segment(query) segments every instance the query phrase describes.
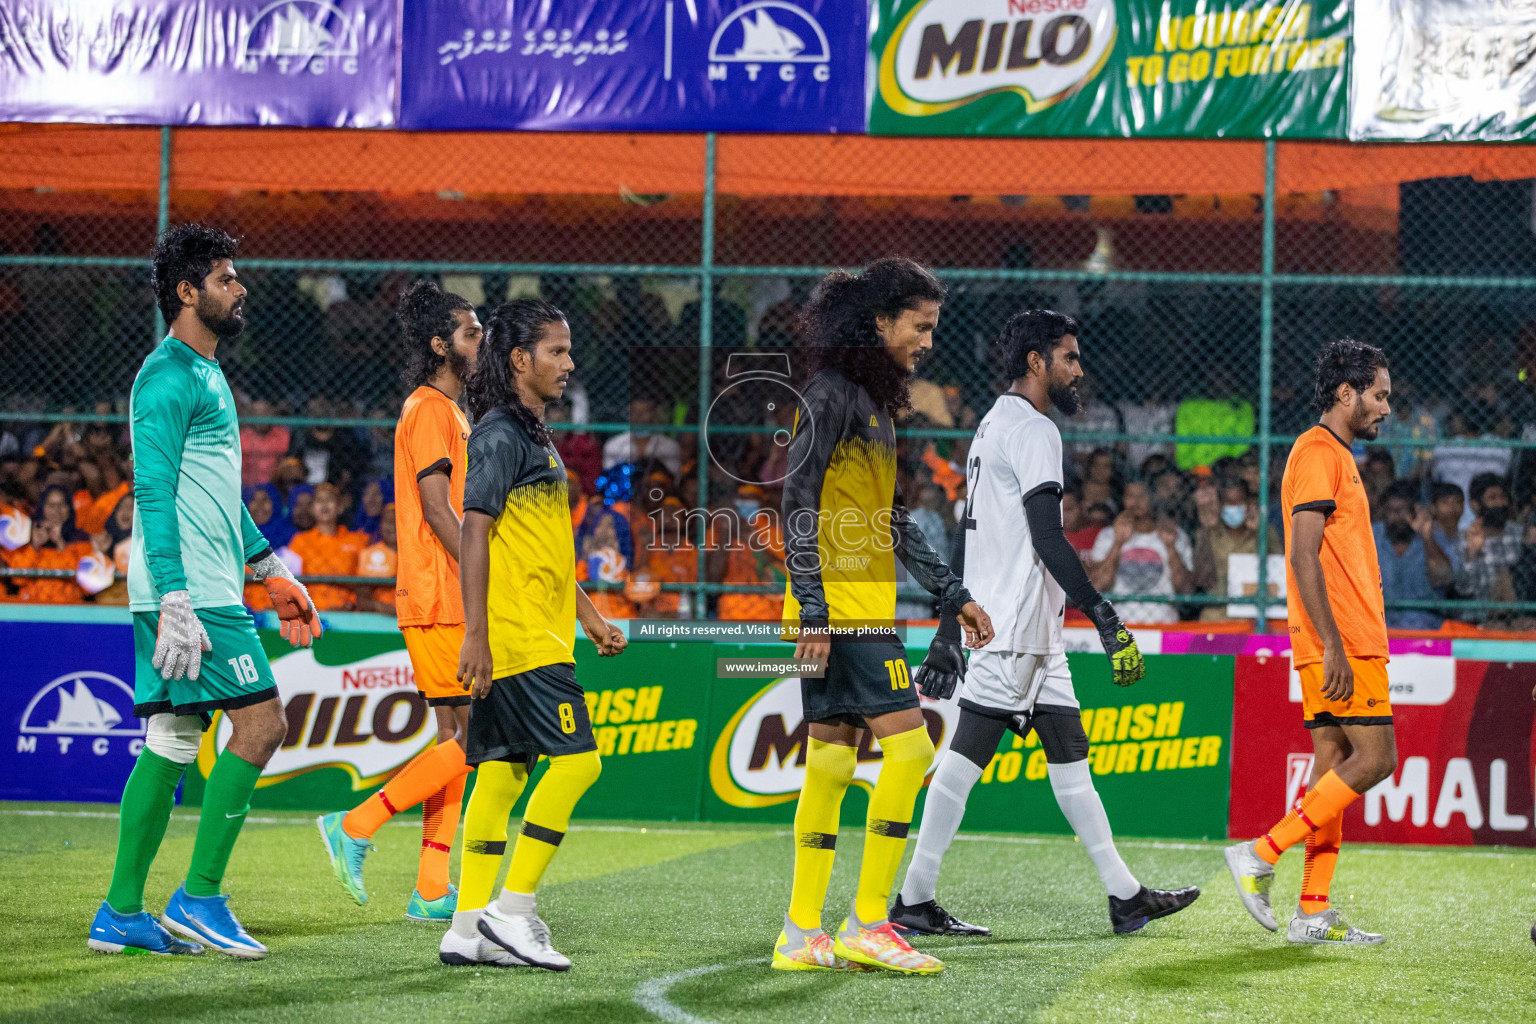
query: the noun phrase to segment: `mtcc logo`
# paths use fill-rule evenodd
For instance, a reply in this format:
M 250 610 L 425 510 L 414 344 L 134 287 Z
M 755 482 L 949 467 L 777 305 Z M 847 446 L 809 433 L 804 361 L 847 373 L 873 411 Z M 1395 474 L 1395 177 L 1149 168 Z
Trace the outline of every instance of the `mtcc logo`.
M 56 746 L 58 754 L 69 754 L 87 746 L 97 756 L 107 755 L 115 746 L 135 757 L 142 748 L 145 731 L 143 722 L 133 716 L 133 689 L 113 675 L 96 671 L 77 671 L 56 678 L 39 691 L 28 704 L 22 716 L 17 745 L 17 753 L 34 753 Z
M 749 80 L 757 82 L 766 65 L 775 65 L 777 77 L 785 83 L 796 81 L 799 65 L 809 65 L 811 78 L 820 83 L 830 79 L 830 47 L 825 33 L 817 21 L 805 10 L 786 0 L 757 0 L 735 11 L 720 24 L 711 39 L 708 53 L 710 81 L 728 81 L 731 64 L 741 65 Z
M 279 72 L 296 74 L 306 71 L 318 75 L 336 68 L 349 75 L 358 73 L 358 27 L 364 15 L 360 12 L 355 23 L 341 8 L 325 0 L 278 0 L 259 10 L 241 41 L 234 65 L 242 72 L 256 74 L 266 61 L 272 61 Z

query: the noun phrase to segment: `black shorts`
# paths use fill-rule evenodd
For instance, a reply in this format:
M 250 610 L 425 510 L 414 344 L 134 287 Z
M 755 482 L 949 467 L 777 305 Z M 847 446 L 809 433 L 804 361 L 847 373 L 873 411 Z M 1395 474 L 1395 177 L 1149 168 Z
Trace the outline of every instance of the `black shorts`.
M 919 697 L 912 680 L 904 645 L 893 632 L 890 637 L 850 640 L 832 640 L 825 675 L 820 679 L 802 678 L 802 702 L 806 720 L 812 722 L 836 721 L 862 728 L 868 719 L 895 712 L 919 707 Z
M 577 683 L 573 663 L 556 663 L 495 680 L 487 696 L 471 700 L 465 760 L 471 765 L 498 760 L 526 763 L 530 768 L 540 755 L 560 756 L 597 750 L 582 687 Z

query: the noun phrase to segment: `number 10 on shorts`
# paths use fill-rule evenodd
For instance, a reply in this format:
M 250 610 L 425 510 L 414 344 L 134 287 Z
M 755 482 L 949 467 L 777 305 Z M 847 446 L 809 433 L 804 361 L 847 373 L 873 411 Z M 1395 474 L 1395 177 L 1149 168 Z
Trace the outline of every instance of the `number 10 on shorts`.
M 904 659 L 894 659 L 883 662 L 891 681 L 891 689 L 896 690 L 910 688 L 911 682 L 909 667 Z

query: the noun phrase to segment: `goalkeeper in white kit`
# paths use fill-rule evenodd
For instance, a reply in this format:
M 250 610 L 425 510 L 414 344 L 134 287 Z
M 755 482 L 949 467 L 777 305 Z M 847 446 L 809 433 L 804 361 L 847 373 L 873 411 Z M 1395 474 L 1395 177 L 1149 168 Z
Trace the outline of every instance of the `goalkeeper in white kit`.
M 1070 599 L 1094 622 L 1110 659 L 1115 685 L 1132 686 L 1146 670 L 1138 646 L 1107 600 L 1098 594 L 1061 530 L 1062 446 L 1059 430 L 1045 414 L 1051 404 L 1070 415 L 1080 407 L 1075 383 L 1082 375 L 1075 319 L 1049 310 L 1027 310 L 1011 317 L 999 338 L 1011 384 L 980 423 L 967 460 L 967 492 L 963 528 L 957 531 L 949 564 L 995 622 L 995 638 L 971 656 L 968 673 L 957 624 L 945 618 L 914 681 L 929 699 L 948 699 L 959 685 L 960 720 L 953 740 L 933 776 L 913 857 L 889 918 L 897 927 L 921 934 L 989 934 L 989 929 L 959 921 L 936 902 L 936 885 L 942 859 L 960 826 L 969 792 L 992 759 L 1005 732 L 1037 733 L 1046 757 L 1050 783 L 1061 810 L 1084 845 L 1108 893 L 1111 922 L 1115 933 L 1131 932 L 1188 906 L 1200 895 L 1195 886 L 1174 891 L 1147 889 L 1131 874 L 1117 852 L 1104 808 L 1094 787 L 1087 758 L 1089 748 L 1066 659 L 1062 631 L 1066 599 Z

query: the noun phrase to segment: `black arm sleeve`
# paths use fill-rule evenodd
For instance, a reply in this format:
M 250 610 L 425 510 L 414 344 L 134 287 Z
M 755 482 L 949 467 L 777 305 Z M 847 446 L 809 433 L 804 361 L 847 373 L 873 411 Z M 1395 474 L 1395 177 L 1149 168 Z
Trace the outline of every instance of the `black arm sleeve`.
M 1102 598 L 1090 581 L 1080 558 L 1065 538 L 1061 520 L 1061 500 L 1059 494 L 1048 491 L 1038 491 L 1025 501 L 1024 508 L 1034 548 L 1046 568 L 1062 587 L 1068 599 L 1080 609 L 1092 608 Z
M 954 533 L 950 551 L 949 568 L 958 577 L 963 579 L 966 536 L 969 530 L 962 524 Z M 942 608 L 935 639 L 942 642 L 961 643 L 962 633 L 960 625 L 954 614 L 944 614 Z

